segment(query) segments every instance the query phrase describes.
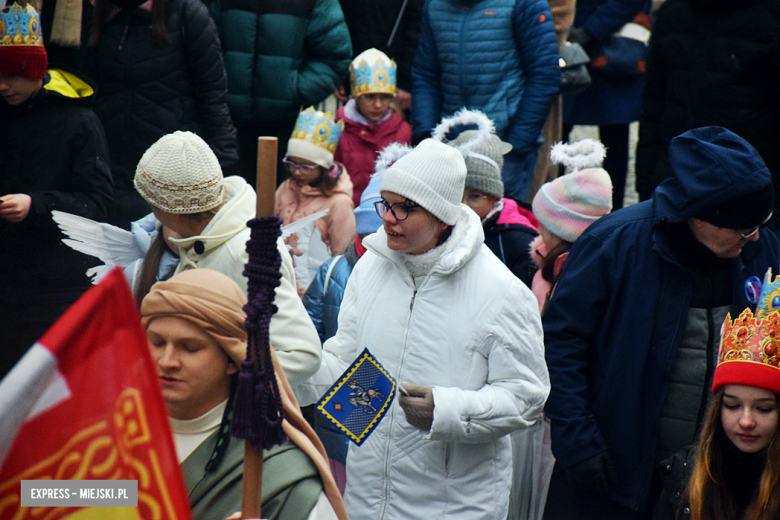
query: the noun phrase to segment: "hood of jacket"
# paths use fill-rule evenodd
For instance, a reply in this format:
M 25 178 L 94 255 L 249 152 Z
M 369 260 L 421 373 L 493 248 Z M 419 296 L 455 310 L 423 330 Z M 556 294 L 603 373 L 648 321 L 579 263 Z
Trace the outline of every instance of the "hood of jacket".
M 771 183 L 771 174 L 758 152 L 744 140 L 722 127 L 705 127 L 689 131 L 673 139 L 669 147 L 669 160 L 675 175 L 660 184 L 653 194 L 655 222 L 682 222 L 722 203 L 760 190 Z
M 47 96 L 52 96 L 64 99 L 72 100 L 86 104 L 91 105 L 95 95 L 95 86 L 90 80 L 64 68 L 53 68 L 48 70 L 48 79 L 43 86 L 43 90 Z
M 508 198 L 503 198 L 503 208 L 496 219 L 495 224 L 499 225 L 508 224 L 515 224 L 525 226 L 534 230 L 538 229 L 539 223 L 531 209 L 519 205 L 515 200 Z
M 467 264 L 473 257 L 477 255 L 484 242 L 484 234 L 481 222 L 476 213 L 465 205 L 461 203 L 461 213 L 449 238 L 461 237 L 460 241 L 447 253 L 443 255 L 432 269 L 430 274 L 448 275 L 457 271 Z M 392 262 L 404 272 L 409 272 L 404 259 L 407 254 L 391 250 L 387 245 L 387 234 L 382 226 L 377 232 L 365 238 L 362 243 L 368 250 Z M 446 247 L 446 242 L 438 247 Z
M 197 259 L 212 250 L 220 246 L 245 229 L 247 221 L 255 217 L 256 196 L 254 191 L 243 178 L 236 176 L 231 176 L 224 179 L 225 202 L 200 235 L 178 239 L 169 240 L 179 248 L 181 264 L 185 266 L 197 267 Z M 199 252 L 195 251 L 195 242 L 199 242 L 204 246 Z

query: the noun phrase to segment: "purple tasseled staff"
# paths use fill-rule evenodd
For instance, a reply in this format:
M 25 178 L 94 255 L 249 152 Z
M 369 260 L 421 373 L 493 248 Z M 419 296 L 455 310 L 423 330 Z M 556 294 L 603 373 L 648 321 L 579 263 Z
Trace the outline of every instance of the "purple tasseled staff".
M 246 246 L 249 258 L 243 274 L 248 278 L 248 302 L 244 308 L 247 315 L 245 326 L 247 333 L 247 358 L 243 361 L 239 375 L 233 417 L 231 427 L 233 436 L 247 441 L 257 450 L 266 450 L 287 440 L 282 427 L 282 404 L 271 358 L 269 336 L 269 326 L 271 318 L 277 309 L 273 302 L 275 289 L 280 283 L 281 258 L 276 247 L 276 241 L 281 232 L 281 220 L 277 217 L 254 218 L 247 223 L 252 232 Z
M 280 272 L 281 260 L 276 244 L 281 232 L 281 220 L 273 215 L 276 171 L 277 139 L 260 137 L 258 141 L 257 206 L 256 218 L 246 224 L 252 230 L 247 244 L 248 260 L 243 274 L 248 278 L 248 302 L 244 308 L 246 312 L 245 328 L 247 332 L 247 355 L 241 366 L 238 382 L 231 428 L 233 437 L 246 440 L 243 475 L 242 518 L 260 518 L 261 508 L 263 451 L 287 441 L 282 427 L 283 407 L 271 357 L 269 334 L 270 319 L 277 310 L 273 302 L 275 289 L 280 283 Z

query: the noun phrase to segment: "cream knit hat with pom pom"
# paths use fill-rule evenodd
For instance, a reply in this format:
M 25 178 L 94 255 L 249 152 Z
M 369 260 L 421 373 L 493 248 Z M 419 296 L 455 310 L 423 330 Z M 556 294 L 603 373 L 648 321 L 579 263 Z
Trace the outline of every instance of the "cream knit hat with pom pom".
M 221 205 L 223 201 L 223 175 L 217 158 L 208 145 L 195 133 L 178 131 L 162 137 L 145 152 L 138 165 L 134 179 L 134 186 L 139 193 L 149 204 L 167 213 L 188 214 L 203 212 Z

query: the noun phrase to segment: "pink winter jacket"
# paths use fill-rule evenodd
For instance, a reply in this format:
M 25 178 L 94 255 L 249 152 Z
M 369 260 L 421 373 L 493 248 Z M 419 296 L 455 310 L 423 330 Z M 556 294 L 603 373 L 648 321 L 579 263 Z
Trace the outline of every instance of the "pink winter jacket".
M 541 260 L 547 253 L 545 244 L 541 236 L 537 236 L 531 243 L 529 247 L 529 253 L 533 262 L 540 268 L 535 274 L 533 279 L 531 288 L 538 301 L 540 315 L 542 314 L 548 297 L 550 298 L 555 287 L 551 288 L 550 283 L 542 278 L 541 267 Z M 569 254 L 567 250 L 556 259 L 553 271 L 556 278 L 560 275 Z
M 352 192 L 352 182 L 347 172 L 345 168 L 331 196 L 325 197 L 319 189 L 308 186 L 300 186 L 291 179 L 284 181 L 277 189 L 275 197 L 275 213 L 283 219 L 284 226 L 323 209 L 330 208 L 329 214 L 313 223 L 319 230 L 324 242 L 329 248 L 332 255 L 343 254 L 354 237 L 356 224 L 353 211 Z

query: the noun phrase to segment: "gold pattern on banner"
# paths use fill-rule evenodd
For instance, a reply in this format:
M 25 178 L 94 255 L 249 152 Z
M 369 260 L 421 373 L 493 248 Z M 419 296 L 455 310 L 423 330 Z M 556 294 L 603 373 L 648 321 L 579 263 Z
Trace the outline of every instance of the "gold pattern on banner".
M 161 467 L 157 450 L 152 448 L 152 438 L 140 391 L 134 388 L 127 388 L 116 399 L 112 427 L 106 419 L 81 430 L 71 437 L 60 450 L 5 482 L 0 483 L 0 518 L 12 520 L 55 520 L 67 518 L 88 518 L 89 516 L 79 516 L 74 508 L 56 507 L 21 508 L 21 480 L 138 480 L 138 501 L 137 516 L 146 520 L 175 520 L 177 516 L 166 480 Z

